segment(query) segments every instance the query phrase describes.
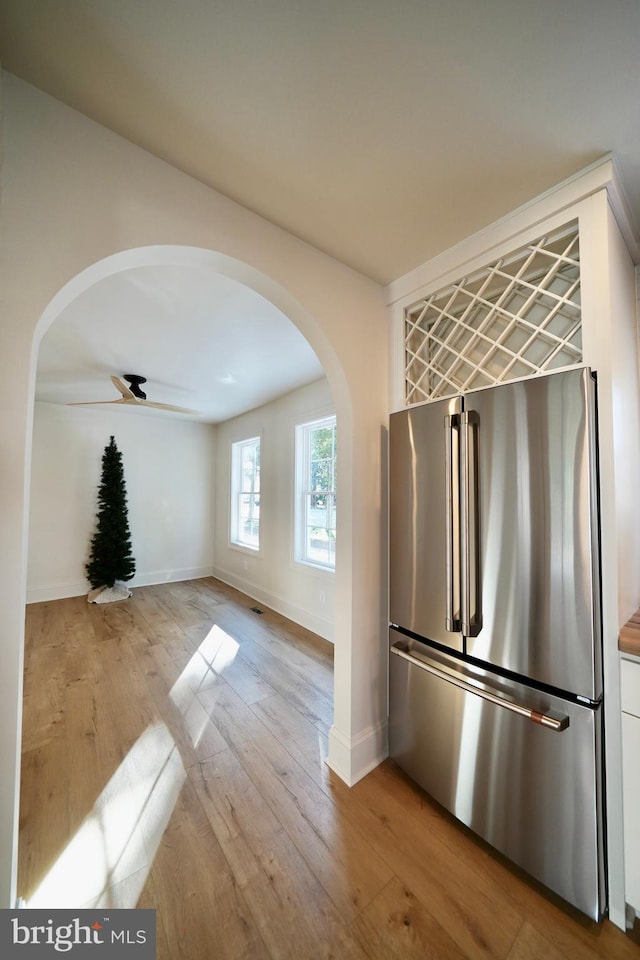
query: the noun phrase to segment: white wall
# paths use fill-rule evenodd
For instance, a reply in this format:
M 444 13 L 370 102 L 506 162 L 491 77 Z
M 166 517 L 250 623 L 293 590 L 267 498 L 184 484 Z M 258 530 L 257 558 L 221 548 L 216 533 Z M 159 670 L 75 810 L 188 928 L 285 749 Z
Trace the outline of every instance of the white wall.
M 31 437 L 36 358 L 39 339 L 67 303 L 103 275 L 141 263 L 180 262 L 180 252 L 188 251 L 265 296 L 298 326 L 320 359 L 329 382 L 341 428 L 338 447 L 341 469 L 338 482 L 340 551 L 335 586 L 335 670 L 334 723 L 330 734 L 329 763 L 347 782 L 354 782 L 385 755 L 387 650 L 385 623 L 386 569 L 383 534 L 381 431 L 387 419 L 386 315 L 381 287 L 5 72 L 2 76 L 2 149 L 0 215 L 0 547 L 0 905 L 12 907 L 15 898 L 21 704 Z
M 323 379 L 242 416 L 234 418 L 218 426 L 216 468 L 215 572 L 218 577 L 326 638 L 333 641 L 334 573 L 294 562 L 294 436 L 296 424 L 335 412 L 328 383 Z M 254 436 L 261 436 L 261 508 L 259 553 L 232 546 L 229 541 L 229 488 L 231 443 Z
M 28 602 L 80 595 L 90 589 L 84 574 L 92 535 L 95 531 L 102 453 L 112 434 L 123 457 L 133 554 L 137 572 L 130 586 L 211 575 L 213 568 L 213 524 L 215 427 L 138 410 L 72 407 L 37 402 L 35 407 L 32 460 L 27 593 Z
M 610 209 L 606 210 L 609 244 L 609 292 L 613 339 L 611 352 L 613 391 L 613 416 L 617 468 L 615 472 L 616 506 L 616 541 L 618 545 L 618 607 L 619 625 L 623 626 L 640 605 L 640 538 L 636 534 L 640 517 L 639 499 L 640 481 L 640 376 L 638 361 L 639 342 L 636 308 L 635 267 Z
M 634 265 L 604 190 L 590 200 L 581 273 L 583 278 L 583 341 L 585 361 L 598 371 L 602 589 L 605 742 L 610 918 L 624 928 L 625 916 L 620 660 L 618 641 L 620 629 L 640 604 L 640 545 L 637 534 L 640 524 L 640 433 L 637 428 L 640 405 L 640 382 L 638 372 L 638 336 L 635 312 Z
M 296 424 L 335 412 L 328 382 L 323 379 L 216 427 L 137 410 L 71 407 L 47 403 L 35 403 L 32 456 L 27 588 L 27 603 L 80 595 L 89 589 L 84 572 L 95 527 L 102 455 L 112 433 L 123 456 L 133 553 L 137 564 L 132 586 L 214 575 L 332 641 L 335 573 L 293 562 L 294 433 Z M 262 439 L 262 488 L 261 547 L 259 554 L 233 546 L 229 541 L 230 443 L 259 433 Z

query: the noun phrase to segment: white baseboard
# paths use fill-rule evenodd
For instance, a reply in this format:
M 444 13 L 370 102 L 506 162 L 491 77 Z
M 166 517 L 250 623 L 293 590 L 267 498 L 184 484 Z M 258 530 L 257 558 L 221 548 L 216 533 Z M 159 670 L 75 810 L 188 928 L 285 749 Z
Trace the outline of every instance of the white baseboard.
M 214 576 L 214 569 L 212 565 L 208 565 L 201 567 L 154 571 L 136 575 L 133 580 L 128 582 L 128 586 L 134 588 L 138 586 L 145 586 L 196 579 Z
M 88 593 L 90 586 L 87 581 L 77 581 L 79 582 L 64 584 L 53 584 L 36 587 L 27 587 L 27 595 L 26 600 L 27 604 L 62 599 L 84 595 Z
M 388 757 L 388 722 L 384 721 L 375 727 L 371 727 L 354 738 L 348 738 L 333 725 L 329 732 L 329 751 L 326 763 L 348 786 L 353 786 Z
M 294 604 L 277 595 L 265 590 L 259 586 L 233 572 L 220 568 L 215 568 L 212 575 L 223 582 L 246 594 L 261 603 L 330 642 L 333 642 L 333 622 Z
M 213 567 L 207 567 L 186 568 L 175 570 L 152 571 L 136 575 L 127 585 L 132 588 L 171 582 L 176 582 L 213 576 Z M 85 579 L 71 583 L 60 583 L 27 588 L 27 604 L 56 600 L 86 595 L 90 589 L 90 584 Z

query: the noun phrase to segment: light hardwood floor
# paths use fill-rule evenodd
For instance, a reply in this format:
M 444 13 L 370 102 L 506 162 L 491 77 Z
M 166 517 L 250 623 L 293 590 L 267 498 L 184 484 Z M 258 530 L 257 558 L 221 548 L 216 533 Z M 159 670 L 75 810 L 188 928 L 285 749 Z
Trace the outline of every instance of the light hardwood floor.
M 326 766 L 327 735 L 332 716 L 332 646 L 269 610 L 253 612 L 254 601 L 212 579 L 135 589 L 132 599 L 107 606 L 89 605 L 83 597 L 28 606 L 18 893 L 32 906 L 152 907 L 157 909 L 158 960 L 232 960 L 269 958 L 359 960 L 495 958 L 501 960 L 580 960 L 640 958 L 638 943 L 606 921 L 598 927 L 542 890 L 492 852 L 434 804 L 388 760 L 350 790 Z

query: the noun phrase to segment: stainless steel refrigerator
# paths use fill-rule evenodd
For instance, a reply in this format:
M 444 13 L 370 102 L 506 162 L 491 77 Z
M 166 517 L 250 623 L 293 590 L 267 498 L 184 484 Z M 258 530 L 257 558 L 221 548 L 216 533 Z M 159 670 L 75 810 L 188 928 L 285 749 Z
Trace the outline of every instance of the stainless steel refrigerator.
M 425 403 L 393 414 L 390 423 L 390 753 L 397 763 L 443 806 L 504 855 L 589 916 L 599 920 L 606 907 L 604 852 L 600 591 L 595 379 L 587 369 L 577 369 L 484 389 L 450 399 Z

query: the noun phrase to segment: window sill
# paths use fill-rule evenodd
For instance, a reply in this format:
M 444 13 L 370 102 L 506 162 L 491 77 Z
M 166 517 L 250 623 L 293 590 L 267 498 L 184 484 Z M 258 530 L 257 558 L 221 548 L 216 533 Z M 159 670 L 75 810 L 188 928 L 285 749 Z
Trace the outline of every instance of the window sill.
M 263 559 L 263 553 L 260 548 L 256 548 L 243 544 L 229 541 L 228 545 L 230 549 L 239 553 L 259 559 Z
M 335 567 L 315 563 L 311 561 L 294 558 L 293 565 L 305 567 L 311 571 L 329 576 L 334 576 L 335 572 Z

